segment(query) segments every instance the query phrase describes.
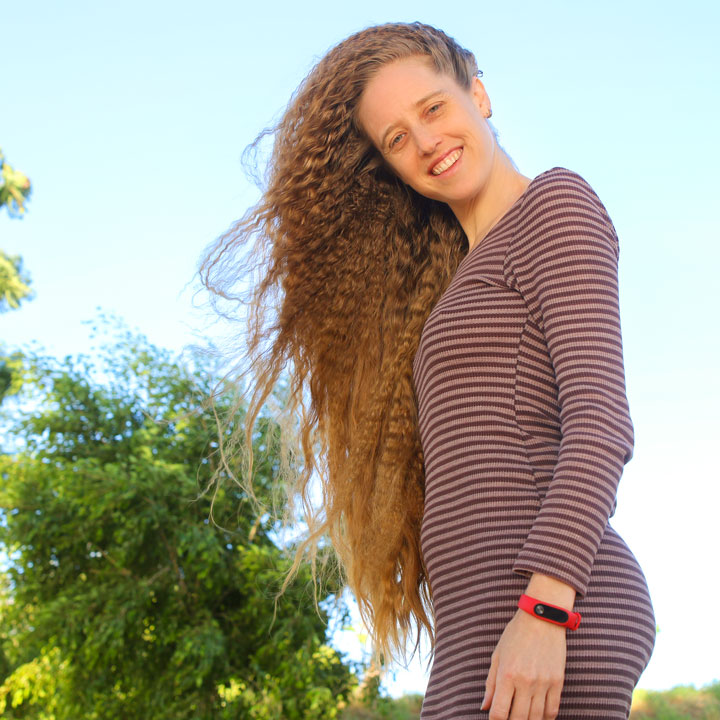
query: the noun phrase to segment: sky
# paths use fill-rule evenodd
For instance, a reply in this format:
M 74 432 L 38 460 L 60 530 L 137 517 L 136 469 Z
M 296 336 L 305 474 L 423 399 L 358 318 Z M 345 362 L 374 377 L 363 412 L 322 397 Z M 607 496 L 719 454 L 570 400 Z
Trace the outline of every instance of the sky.
M 0 249 L 23 257 L 37 295 L 19 311 L 0 315 L 0 338 L 12 348 L 37 343 L 57 356 L 91 351 L 89 322 L 101 311 L 118 315 L 156 344 L 177 350 L 212 336 L 214 325 L 199 293 L 196 272 L 203 250 L 258 198 L 240 163 L 243 149 L 281 114 L 296 86 L 329 48 L 354 31 L 382 22 L 419 20 L 440 27 L 475 53 L 492 106 L 499 141 L 523 174 L 531 178 L 554 166 L 568 167 L 586 178 L 608 209 L 620 239 L 620 304 L 628 398 L 636 435 L 634 455 L 620 481 L 617 510 L 611 521 L 637 558 L 647 578 L 659 628 L 654 654 L 637 686 L 655 689 L 720 680 L 720 625 L 712 620 L 714 597 L 720 596 L 718 573 L 718 406 L 720 222 L 716 213 L 720 148 L 717 138 L 720 4 L 714 1 L 614 0 L 585 4 L 571 0 L 453 3 L 366 0 L 356 5 L 326 1 L 258 3 L 130 0 L 120 3 L 70 1 L 0 2 L 0 41 L 4 55 L 0 115 L 0 145 L 9 163 L 29 176 L 34 187 L 25 218 L 17 220 L 0 211 Z M 386 679 L 387 692 L 424 691 L 428 676 L 417 661 Z M 357 654 L 363 650 L 351 633 L 338 633 L 337 646 Z

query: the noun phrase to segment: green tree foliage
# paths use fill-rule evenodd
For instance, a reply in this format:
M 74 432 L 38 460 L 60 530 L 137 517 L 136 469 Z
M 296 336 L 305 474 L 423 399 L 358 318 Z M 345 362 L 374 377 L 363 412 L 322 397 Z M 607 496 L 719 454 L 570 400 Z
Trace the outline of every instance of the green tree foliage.
M 351 702 L 344 710 L 340 720 L 419 720 L 423 696 L 417 693 L 403 695 L 399 698 L 377 697 L 371 701 L 367 699 L 359 702 Z
M 677 686 L 668 690 L 658 691 L 639 688 L 634 691 L 630 720 L 720 720 L 720 682 L 716 681 L 698 689 L 693 686 Z M 372 705 L 352 702 L 343 712 L 342 720 L 419 720 L 422 701 L 422 696 L 418 694 L 411 694 L 398 698 L 377 698 Z
M 716 681 L 699 689 L 692 686 L 676 686 L 669 690 L 661 691 L 638 689 L 634 692 L 631 720 L 720 720 L 720 682 Z
M 24 272 L 22 258 L 17 255 L 11 256 L 0 250 L 0 313 L 5 312 L 10 309 L 18 309 L 22 300 L 31 298 L 33 294 L 29 284 L 31 278 Z
M 24 270 L 22 258 L 17 255 L 8 255 L 0 249 L 0 313 L 19 308 L 21 301 L 31 299 L 33 293 L 30 287 L 30 278 Z M 23 174 L 14 170 L 5 160 L 0 148 L 0 210 L 5 206 L 10 217 L 21 217 L 26 209 L 24 204 L 30 193 L 31 187 L 29 179 Z M 4 346 L 0 342 L 0 404 L 7 395 L 15 393 L 19 389 L 18 362 L 17 354 L 6 355 Z
M 0 312 L 18 308 L 21 300 L 29 298 L 32 293 L 29 283 L 29 278 L 23 270 L 21 256 L 9 256 L 0 249 Z M 26 210 L 25 203 L 29 196 L 31 189 L 31 184 L 29 180 L 24 174 L 14 170 L 6 161 L 0 149 L 0 211 L 4 206 L 11 217 L 22 217 Z
M 3 344 L 0 342 L 0 404 L 4 397 L 15 394 L 20 390 L 22 383 L 22 355 L 18 352 L 5 353 Z
M 212 410 L 203 405 L 218 378 L 209 362 L 198 355 L 185 362 L 121 327 L 93 360 L 82 356 L 61 361 L 37 355 L 25 357 L 23 389 L 13 407 L 13 452 L 0 455 L 0 547 L 10 558 L 0 584 L 0 717 L 182 720 L 186 718 L 335 718 L 357 683 L 358 665 L 350 668 L 326 642 L 327 609 L 319 616 L 313 606 L 310 572 L 306 567 L 274 607 L 273 599 L 290 561 L 290 551 L 281 549 L 268 522 L 233 482 L 224 483 L 215 494 L 214 523 L 209 517 L 212 493 L 202 493 L 217 461 L 217 428 Z M 258 498 L 269 501 L 276 464 L 277 427 L 265 418 L 256 433 Z M 230 391 L 216 400 L 217 413 L 230 407 Z
M 29 197 L 31 190 L 31 184 L 28 178 L 22 173 L 14 170 L 5 160 L 1 148 L 0 150 L 0 170 L 1 174 L 0 195 L 0 208 L 5 206 L 9 215 L 12 217 L 22 216 L 26 210 L 25 206 L 25 202 Z

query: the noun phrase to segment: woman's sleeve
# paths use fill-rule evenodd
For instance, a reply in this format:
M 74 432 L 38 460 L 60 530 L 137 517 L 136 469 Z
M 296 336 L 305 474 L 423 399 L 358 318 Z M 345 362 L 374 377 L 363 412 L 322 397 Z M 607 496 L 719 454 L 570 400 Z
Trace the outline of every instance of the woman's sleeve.
M 532 319 L 544 333 L 557 384 L 562 438 L 553 476 L 533 526 L 512 567 L 515 572 L 529 577 L 533 571 L 551 576 L 572 585 L 581 596 L 585 595 L 594 559 L 608 522 L 615 509 L 617 487 L 625 464 L 633 457 L 634 435 L 626 394 L 619 310 L 618 273 L 619 246 L 615 230 L 605 208 L 591 187 L 577 174 L 565 169 L 556 169 L 530 189 L 521 207 L 517 231 L 505 256 L 504 273 L 510 287 L 523 295 Z

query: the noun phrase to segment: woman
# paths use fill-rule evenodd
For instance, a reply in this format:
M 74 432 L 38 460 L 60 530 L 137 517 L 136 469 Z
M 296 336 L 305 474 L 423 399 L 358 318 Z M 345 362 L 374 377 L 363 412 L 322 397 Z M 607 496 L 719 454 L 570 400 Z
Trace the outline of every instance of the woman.
M 249 336 L 241 341 L 252 366 L 237 366 L 253 381 L 243 437 L 249 453 L 244 482 L 252 492 L 252 427 L 285 368 L 292 378 L 282 420 L 287 523 L 295 517 L 298 492 L 308 529 L 286 583 L 306 552 L 340 559 L 335 567 L 353 591 L 379 657 L 386 659 L 402 648 L 413 624 L 431 636 L 433 664 L 421 714 L 423 720 L 470 718 L 628 718 L 633 687 L 649 661 L 655 638 L 655 621 L 645 578 L 633 554 L 609 523 L 623 466 L 633 456 L 633 430 L 625 393 L 617 288 L 618 239 L 606 209 L 587 182 L 571 170 L 555 167 L 531 179 L 521 174 L 499 144 L 488 121 L 492 109 L 473 56 L 439 30 L 417 23 L 380 25 L 357 33 L 330 50 L 302 83 L 277 127 L 266 188 L 258 205 L 210 250 L 201 269 L 204 283 L 220 297 L 238 299 L 232 288 L 248 262 L 236 253 L 252 237 L 264 271 L 252 291 Z M 301 465 L 293 462 L 290 436 L 297 413 Z M 313 471 L 321 482 L 322 502 L 314 507 L 310 493 Z M 271 323 L 265 316 L 270 293 L 277 301 Z

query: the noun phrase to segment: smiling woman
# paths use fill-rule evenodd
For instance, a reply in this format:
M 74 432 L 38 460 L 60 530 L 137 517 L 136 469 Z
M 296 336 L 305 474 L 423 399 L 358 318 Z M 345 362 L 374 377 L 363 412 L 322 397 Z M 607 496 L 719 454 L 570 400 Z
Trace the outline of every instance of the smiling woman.
M 462 226 L 471 247 L 481 239 L 529 184 L 531 179 L 520 174 L 507 155 L 498 146 L 494 132 L 484 120 L 491 115 L 490 100 L 478 76 L 471 77 L 469 89 L 460 86 L 452 76 L 438 73 L 427 57 L 411 56 L 386 64 L 369 80 L 359 103 L 357 117 L 362 128 L 396 176 L 423 196 L 446 203 Z
M 339 562 L 330 564 L 353 591 L 379 657 L 387 663 L 405 644 L 413 625 L 430 636 L 434 660 L 421 713 L 422 720 L 628 718 L 633 689 L 653 653 L 655 618 L 643 572 L 629 548 L 609 523 L 623 466 L 632 458 L 634 437 L 625 390 L 617 285 L 618 237 L 604 206 L 585 179 L 559 166 L 529 178 L 519 172 L 489 127 L 490 104 L 473 55 L 436 28 L 417 23 L 380 25 L 355 34 L 332 49 L 305 78 L 276 129 L 264 193 L 259 203 L 209 250 L 199 272 L 216 299 L 248 302 L 250 337 L 239 336 L 237 370 L 251 390 L 243 438 L 248 460 L 243 484 L 252 493 L 252 433 L 257 417 L 285 369 L 291 382 L 279 417 L 285 461 L 277 478 L 287 497 L 282 520 L 292 525 L 298 516 L 309 526 L 286 584 L 306 554 L 331 553 Z M 251 238 L 263 273 L 258 285 L 247 284 L 244 274 L 258 266 L 239 251 Z M 321 504 L 313 505 L 313 477 L 321 482 Z

